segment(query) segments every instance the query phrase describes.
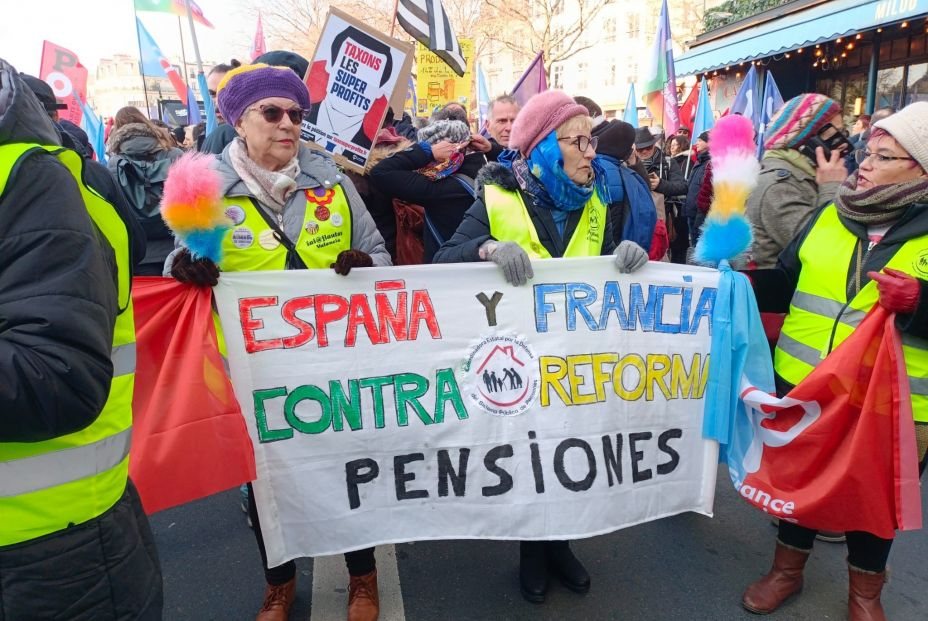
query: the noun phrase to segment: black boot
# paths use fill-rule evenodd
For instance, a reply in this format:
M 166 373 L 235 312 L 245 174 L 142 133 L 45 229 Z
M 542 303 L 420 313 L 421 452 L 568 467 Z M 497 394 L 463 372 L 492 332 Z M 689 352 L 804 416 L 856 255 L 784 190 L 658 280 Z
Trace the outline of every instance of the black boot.
M 591 582 L 589 574 L 580 562 L 574 555 L 567 541 L 549 541 L 544 543 L 548 569 L 558 577 L 564 586 L 577 593 L 585 593 L 589 591 Z
M 522 541 L 520 545 L 520 569 L 519 573 L 521 592 L 526 600 L 533 603 L 544 603 L 548 585 L 548 577 L 545 553 L 545 542 L 537 541 Z

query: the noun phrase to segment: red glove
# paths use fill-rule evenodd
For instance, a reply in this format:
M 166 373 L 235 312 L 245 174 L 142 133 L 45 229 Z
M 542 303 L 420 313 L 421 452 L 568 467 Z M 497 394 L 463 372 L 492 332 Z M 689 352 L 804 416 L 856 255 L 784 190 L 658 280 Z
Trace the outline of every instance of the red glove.
M 351 269 L 355 267 L 373 267 L 373 262 L 372 257 L 366 253 L 362 251 L 352 249 L 340 252 L 335 262 L 330 265 L 338 275 L 348 275 Z
M 876 282 L 879 294 L 879 303 L 888 311 L 898 313 L 913 313 L 917 306 L 921 288 L 918 279 L 901 271 L 889 268 L 884 268 L 882 273 L 868 272 L 868 277 Z
M 203 258 L 194 260 L 187 249 L 184 249 L 175 256 L 170 275 L 180 282 L 200 287 L 212 287 L 218 283 L 219 271 L 217 266 L 211 260 Z

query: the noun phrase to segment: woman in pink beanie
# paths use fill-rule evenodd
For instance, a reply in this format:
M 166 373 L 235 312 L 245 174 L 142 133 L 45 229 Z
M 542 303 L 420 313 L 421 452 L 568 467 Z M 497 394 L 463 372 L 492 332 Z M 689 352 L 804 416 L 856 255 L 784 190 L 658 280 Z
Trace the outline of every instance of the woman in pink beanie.
M 647 251 L 628 239 L 615 246 L 608 206 L 610 202 L 603 169 L 595 158 L 597 138 L 591 136 L 592 120 L 586 109 L 564 92 L 555 90 L 535 95 L 520 111 L 512 127 L 509 151 L 504 152 L 497 163 L 487 164 L 478 175 L 478 196 L 452 238 L 434 255 L 433 263 L 492 261 L 500 266 L 507 281 L 514 285 L 524 285 L 533 275 L 531 260 L 613 254 L 619 271 L 625 273 L 637 270 L 648 262 Z M 520 583 L 522 595 L 530 602 L 540 603 L 546 599 L 549 571 L 571 590 L 582 594 L 590 589 L 590 576 L 572 552 L 567 541 L 523 541 L 520 547 Z

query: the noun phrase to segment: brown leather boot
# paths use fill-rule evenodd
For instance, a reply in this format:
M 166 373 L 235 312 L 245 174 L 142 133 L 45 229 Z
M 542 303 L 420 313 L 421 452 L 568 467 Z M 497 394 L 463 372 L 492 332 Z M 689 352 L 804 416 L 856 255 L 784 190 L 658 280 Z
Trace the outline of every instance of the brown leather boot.
M 377 573 L 376 569 L 370 573 L 362 576 L 351 576 L 349 584 L 349 596 L 347 617 L 348 621 L 377 621 L 379 614 L 379 596 L 377 580 Z
M 881 590 L 885 581 L 886 572 L 870 572 L 848 565 L 849 573 L 849 595 L 848 599 L 849 615 L 849 621 L 886 621 L 886 617 L 880 601 Z
M 791 596 L 800 591 L 803 585 L 803 570 L 809 556 L 810 552 L 787 546 L 777 540 L 773 565 L 769 573 L 759 580 L 749 585 L 743 595 L 742 602 L 743 607 L 749 611 L 758 614 L 767 614 L 774 611 Z
M 263 604 L 256 618 L 256 621 L 287 621 L 289 613 L 295 598 L 295 587 L 296 579 L 295 577 L 283 585 L 276 586 L 268 584 L 266 588 Z

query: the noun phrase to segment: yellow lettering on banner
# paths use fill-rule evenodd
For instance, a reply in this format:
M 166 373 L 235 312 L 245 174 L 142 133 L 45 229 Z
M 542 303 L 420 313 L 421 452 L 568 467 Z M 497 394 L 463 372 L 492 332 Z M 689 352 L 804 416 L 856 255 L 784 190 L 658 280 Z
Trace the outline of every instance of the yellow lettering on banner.
M 616 395 L 620 398 L 627 401 L 634 401 L 640 399 L 644 391 L 647 374 L 644 359 L 638 354 L 628 354 L 621 359 L 616 365 L 613 372 L 613 388 Z M 634 366 L 638 373 L 638 379 L 634 389 L 628 390 L 625 386 L 623 381 L 624 371 L 627 366 Z
M 570 398 L 560 382 L 567 376 L 567 365 L 564 359 L 554 356 L 541 356 L 539 360 L 541 380 L 540 402 L 542 407 L 548 407 L 550 404 L 550 399 L 549 388 L 553 388 L 555 392 L 565 405 L 571 405 Z
M 605 391 L 605 385 L 612 380 L 612 373 L 603 369 L 604 364 L 609 364 L 614 365 L 618 360 L 618 354 L 614 353 L 598 353 L 592 355 L 592 361 L 593 383 L 595 388 L 596 402 L 603 402 L 606 400 Z
M 703 397 L 706 388 L 709 372 L 710 354 L 706 354 L 702 368 L 701 377 L 701 381 L 691 397 L 695 399 L 699 399 Z
M 689 372 L 686 370 L 683 357 L 677 354 L 673 355 L 672 361 L 671 384 L 671 399 L 685 398 L 698 388 L 701 381 L 700 374 L 700 365 L 701 355 L 697 353 L 693 357 L 690 366 Z
M 582 354 L 578 355 L 572 355 L 567 357 L 568 372 L 568 380 L 570 388 L 570 396 L 572 404 L 577 405 L 591 404 L 596 402 L 596 396 L 593 394 L 585 394 L 580 392 L 580 388 L 584 385 L 584 377 L 577 372 L 577 366 L 584 365 L 592 365 L 592 355 L 588 354 Z
M 671 394 L 665 379 L 666 375 L 671 372 L 671 361 L 670 356 L 663 354 L 649 354 L 647 358 L 647 373 L 646 400 L 651 401 L 654 399 L 654 386 L 656 383 L 667 400 L 671 400 Z

